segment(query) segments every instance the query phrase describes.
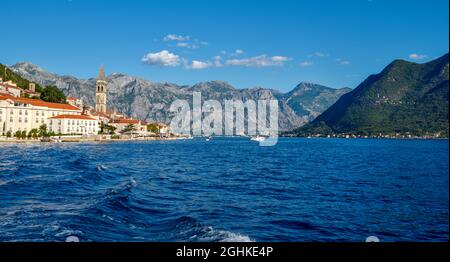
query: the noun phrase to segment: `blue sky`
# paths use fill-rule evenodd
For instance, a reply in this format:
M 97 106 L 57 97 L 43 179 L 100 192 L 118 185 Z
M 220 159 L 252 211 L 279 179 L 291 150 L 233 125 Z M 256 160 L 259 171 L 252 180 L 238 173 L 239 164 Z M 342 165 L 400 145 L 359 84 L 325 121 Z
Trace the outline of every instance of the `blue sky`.
M 29 61 L 55 73 L 85 78 L 95 77 L 101 64 L 105 65 L 107 73 L 121 72 L 153 81 L 186 84 L 212 80 L 225 80 L 239 89 L 260 86 L 286 91 L 290 90 L 301 81 L 313 82 L 333 87 L 355 87 L 370 74 L 377 73 L 393 60 L 399 58 L 419 62 L 425 62 L 449 52 L 448 0 L 395 0 L 299 0 L 295 1 L 279 0 L 268 1 L 260 0 L 189 0 L 140 1 L 108 0 L 49 0 L 45 1 L 17 0 L 2 0 L 0 55 L 0 63 L 11 65 L 18 62 Z

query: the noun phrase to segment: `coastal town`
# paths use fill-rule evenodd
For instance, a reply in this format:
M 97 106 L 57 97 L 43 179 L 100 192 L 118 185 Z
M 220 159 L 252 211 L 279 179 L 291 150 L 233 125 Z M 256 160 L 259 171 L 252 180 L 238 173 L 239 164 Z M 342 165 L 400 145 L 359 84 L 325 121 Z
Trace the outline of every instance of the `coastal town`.
M 181 137 L 173 134 L 168 126 L 162 123 L 151 123 L 130 117 L 107 107 L 108 95 L 107 89 L 108 85 L 104 68 L 101 66 L 96 83 L 95 107 L 84 104 L 82 99 L 67 96 L 66 103 L 60 103 L 48 102 L 41 99 L 35 83 L 29 83 L 28 89 L 19 88 L 13 81 L 0 78 L 0 141 L 31 141 L 60 142 L 126 140 L 176 139 Z

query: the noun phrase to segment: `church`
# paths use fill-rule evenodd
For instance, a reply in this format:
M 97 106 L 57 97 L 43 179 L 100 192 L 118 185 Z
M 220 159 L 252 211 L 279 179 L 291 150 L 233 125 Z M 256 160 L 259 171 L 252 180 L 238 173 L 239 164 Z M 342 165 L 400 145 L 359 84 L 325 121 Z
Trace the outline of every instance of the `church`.
M 107 93 L 107 83 L 105 75 L 104 67 L 102 66 L 101 65 L 98 78 L 96 82 L 96 99 L 95 110 L 96 112 L 105 114 L 106 113 Z
M 95 106 L 95 111 L 91 114 L 98 119 L 101 124 L 106 125 L 113 126 L 116 133 L 124 133 L 130 126 L 134 127 L 132 133 L 142 135 L 146 135 L 147 131 L 147 124 L 143 121 L 142 121 L 127 117 L 123 114 L 118 112 L 115 110 L 111 110 L 107 108 L 108 96 L 108 84 L 106 76 L 104 67 L 102 65 L 100 68 L 98 77 L 96 81 Z

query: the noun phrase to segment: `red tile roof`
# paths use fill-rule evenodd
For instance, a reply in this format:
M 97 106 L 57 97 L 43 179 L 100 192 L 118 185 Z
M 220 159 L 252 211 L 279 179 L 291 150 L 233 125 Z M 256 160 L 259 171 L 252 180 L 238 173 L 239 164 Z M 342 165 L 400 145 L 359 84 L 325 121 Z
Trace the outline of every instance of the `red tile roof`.
M 70 110 L 74 111 L 78 111 L 82 110 L 77 107 L 67 104 L 53 103 L 42 101 L 43 100 L 24 98 L 20 98 L 9 95 L 4 94 L 0 94 L 0 100 L 5 100 L 9 99 L 15 102 L 16 102 L 33 105 L 33 106 L 44 107 L 55 109 Z
M 49 119 L 73 119 L 90 120 L 97 120 L 95 119 L 85 115 L 60 115 L 58 116 L 52 117 Z

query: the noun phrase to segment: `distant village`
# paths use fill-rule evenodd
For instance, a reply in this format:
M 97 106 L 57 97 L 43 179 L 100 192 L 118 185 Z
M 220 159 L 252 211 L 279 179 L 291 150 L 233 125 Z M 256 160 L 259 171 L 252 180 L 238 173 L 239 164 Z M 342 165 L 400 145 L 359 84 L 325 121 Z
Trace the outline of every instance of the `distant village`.
M 137 139 L 169 139 L 179 137 L 171 132 L 169 127 L 162 123 L 150 123 L 130 117 L 111 109 L 107 108 L 107 82 L 104 70 L 101 66 L 96 85 L 95 107 L 85 105 L 81 99 L 73 97 L 67 97 L 67 103 L 52 103 L 41 100 L 34 83 L 30 83 L 28 89 L 19 88 L 16 83 L 0 78 L 0 140 L 39 140 L 58 141 L 65 140 L 69 141 L 86 140 Z

